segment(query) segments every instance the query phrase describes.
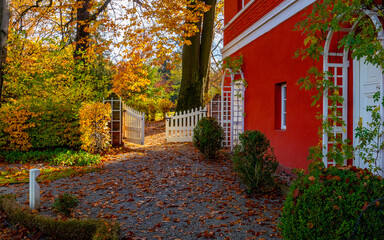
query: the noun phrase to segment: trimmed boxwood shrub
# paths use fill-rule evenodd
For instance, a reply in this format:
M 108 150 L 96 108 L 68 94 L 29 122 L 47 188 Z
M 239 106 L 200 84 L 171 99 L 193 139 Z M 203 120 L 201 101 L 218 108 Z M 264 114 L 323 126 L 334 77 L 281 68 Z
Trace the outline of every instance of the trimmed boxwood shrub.
M 27 228 L 37 230 L 43 234 L 50 237 L 51 239 L 70 240 L 76 239 L 77 240 L 116 240 L 120 239 L 120 227 L 118 223 L 114 223 L 101 220 L 89 219 L 81 220 L 77 219 L 57 220 L 51 217 L 40 215 L 29 210 L 17 203 L 13 195 L 2 195 L 0 198 L 0 210 L 4 211 L 8 217 L 12 222 L 21 224 Z
M 245 185 L 246 185 L 249 192 L 263 192 L 267 191 L 274 186 L 274 174 L 278 165 L 272 147 L 270 146 L 270 142 L 263 133 L 257 130 L 253 130 L 251 131 L 246 131 L 239 135 L 240 144 L 235 147 L 234 154 L 232 158 L 235 170 Z
M 217 151 L 223 148 L 224 132 L 222 128 L 219 124 L 215 118 L 210 117 L 206 117 L 199 120 L 193 132 L 194 132 L 193 140 L 195 147 L 199 149 L 199 151 L 203 154 L 205 158 L 210 159 L 215 158 Z
M 60 194 L 55 200 L 53 205 L 53 209 L 59 212 L 64 214 L 65 216 L 69 217 L 73 211 L 79 204 L 77 197 L 68 193 L 63 193 L 65 194 Z
M 384 197 L 384 182 L 381 177 L 373 175 L 370 171 L 361 169 L 354 167 L 337 167 L 321 168 L 308 174 L 300 173 L 297 179 L 292 184 L 283 209 L 280 226 L 284 239 L 383 239 L 384 233 L 384 201 L 378 201 L 368 205 L 374 201 Z M 361 218 L 353 236 L 356 224 L 361 213 Z

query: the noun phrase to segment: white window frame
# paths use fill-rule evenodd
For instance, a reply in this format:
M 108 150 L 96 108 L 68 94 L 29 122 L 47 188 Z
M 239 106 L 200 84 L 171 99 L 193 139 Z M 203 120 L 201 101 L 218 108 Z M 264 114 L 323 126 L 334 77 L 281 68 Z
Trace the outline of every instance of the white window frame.
M 281 129 L 284 130 L 286 129 L 286 112 L 287 95 L 287 85 L 285 84 L 281 84 Z

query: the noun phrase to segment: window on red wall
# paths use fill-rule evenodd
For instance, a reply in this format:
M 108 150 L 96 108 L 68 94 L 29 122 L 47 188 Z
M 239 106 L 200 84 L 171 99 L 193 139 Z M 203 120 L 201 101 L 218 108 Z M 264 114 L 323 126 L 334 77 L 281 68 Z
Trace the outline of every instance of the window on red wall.
M 286 123 L 287 109 L 287 87 L 286 83 L 280 83 L 275 85 L 275 129 L 281 130 L 285 130 L 287 127 Z
M 244 6 L 244 1 L 246 0 L 237 0 L 237 11 L 239 12 Z

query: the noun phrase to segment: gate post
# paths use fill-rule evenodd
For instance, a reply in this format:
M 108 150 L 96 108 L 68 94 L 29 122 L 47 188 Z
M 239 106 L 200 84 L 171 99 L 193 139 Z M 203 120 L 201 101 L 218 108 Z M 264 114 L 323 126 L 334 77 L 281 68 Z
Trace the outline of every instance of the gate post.
M 112 146 L 121 145 L 122 143 L 122 136 L 123 138 L 122 131 L 122 116 L 122 106 L 121 97 L 114 93 L 112 93 L 108 98 L 103 100 L 103 103 L 109 102 L 111 105 L 111 120 L 109 126 L 110 126 L 111 142 Z

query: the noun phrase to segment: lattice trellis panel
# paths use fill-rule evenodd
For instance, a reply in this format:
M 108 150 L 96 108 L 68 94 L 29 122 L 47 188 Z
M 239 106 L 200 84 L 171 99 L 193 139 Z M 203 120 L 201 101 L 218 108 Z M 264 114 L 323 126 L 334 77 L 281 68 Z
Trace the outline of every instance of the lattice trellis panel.
M 224 86 L 222 87 L 221 98 L 221 118 L 220 122 L 225 134 L 224 146 L 226 147 L 230 147 L 231 145 L 231 133 L 232 119 L 231 115 L 232 105 L 231 90 L 231 86 Z
M 225 147 L 230 147 L 231 149 L 238 144 L 239 139 L 239 135 L 244 132 L 244 102 L 245 88 L 243 80 L 244 76 L 241 70 L 235 73 L 229 70 L 227 70 L 225 75 L 223 76 L 223 80 L 221 88 L 221 108 L 219 121 L 221 125 L 224 130 L 225 136 Z
M 232 82 L 232 91 L 233 97 L 232 106 L 232 133 L 233 139 L 231 148 L 239 144 L 239 135 L 244 132 L 244 97 L 245 91 L 244 82 L 242 81 L 243 77 L 242 73 L 237 75 L 241 75 L 240 76 Z
M 324 71 L 329 73 L 328 80 L 332 81 L 334 85 L 338 87 L 338 95 L 342 96 L 344 100 L 343 103 L 337 103 L 337 116 L 346 124 L 343 126 L 339 123 L 335 123 L 333 130 L 331 134 L 323 134 L 323 152 L 325 156 L 328 152 L 336 143 L 336 139 L 347 140 L 347 129 L 348 121 L 347 117 L 348 111 L 348 71 L 349 63 L 347 59 L 346 53 L 328 53 L 328 56 L 325 56 L 326 59 L 324 67 Z M 330 107 L 333 103 L 327 97 L 329 93 L 325 91 L 323 102 L 323 113 L 325 119 L 330 113 Z M 323 160 L 325 166 L 331 166 L 336 164 L 334 160 L 327 157 L 324 157 Z M 331 55 L 331 58 L 327 57 Z M 331 63 L 330 58 L 332 61 Z

